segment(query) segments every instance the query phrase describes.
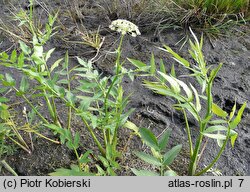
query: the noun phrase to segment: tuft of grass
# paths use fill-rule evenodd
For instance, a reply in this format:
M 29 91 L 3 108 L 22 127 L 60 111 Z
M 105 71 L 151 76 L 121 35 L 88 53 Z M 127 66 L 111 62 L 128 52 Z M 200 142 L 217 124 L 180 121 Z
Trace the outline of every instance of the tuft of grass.
M 223 30 L 231 28 L 237 24 L 246 23 L 249 19 L 249 0 L 234 0 L 236 1 L 228 0 L 158 0 L 152 0 L 151 2 L 153 5 L 153 11 L 162 13 L 162 14 L 165 19 L 162 19 L 159 23 L 161 29 L 171 28 L 175 27 L 179 27 L 187 29 L 190 25 L 193 28 L 197 28 L 205 32 L 216 34 L 220 34 Z

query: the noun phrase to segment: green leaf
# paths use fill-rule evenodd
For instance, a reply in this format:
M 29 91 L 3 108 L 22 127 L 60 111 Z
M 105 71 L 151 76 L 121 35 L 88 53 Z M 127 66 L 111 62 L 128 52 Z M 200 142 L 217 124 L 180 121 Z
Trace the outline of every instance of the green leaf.
M 218 133 L 219 134 L 212 134 L 204 133 L 203 135 L 213 139 L 221 140 L 225 140 L 226 138 L 226 136 L 222 134 Z
M 214 126 L 211 126 L 206 129 L 203 133 L 211 133 L 217 131 L 224 131 L 228 130 L 228 128 L 224 126 L 218 125 Z
M 128 59 L 131 63 L 132 64 L 139 69 L 140 69 L 147 66 L 146 64 L 138 60 L 128 58 Z
M 226 118 L 228 114 L 227 113 L 226 111 L 222 110 L 219 106 L 214 103 L 212 105 L 212 112 L 216 115 L 220 117 Z
M 237 115 L 231 123 L 230 121 L 230 128 L 233 129 L 237 127 L 237 126 L 241 121 L 242 116 L 246 106 L 246 101 L 241 107 L 239 110 Z
M 171 71 L 171 75 L 176 78 L 176 74 L 174 64 L 172 64 Z
M 130 121 L 128 121 L 124 124 L 124 128 L 125 127 L 134 131 L 136 135 L 139 135 L 139 129 L 135 124 Z
M 228 122 L 226 120 L 218 119 L 214 120 L 213 120 L 208 123 L 211 124 L 215 124 L 213 125 L 220 124 L 225 124 Z
M 35 64 L 39 66 L 44 65 L 45 61 L 44 62 L 43 58 L 40 57 L 34 54 L 31 56 L 31 57 L 35 63 Z M 43 71 L 43 70 L 42 69 L 42 71 Z
M 77 98 L 81 99 L 79 109 L 82 111 L 87 111 L 89 109 L 90 105 L 94 99 L 90 97 L 84 96 L 77 96 Z
M 165 150 L 166 146 L 167 146 L 168 142 L 171 132 L 171 130 L 166 130 L 160 138 L 159 141 L 159 146 L 161 151 Z
M 183 145 L 178 145 L 174 147 L 170 150 L 164 155 L 163 165 L 168 166 L 172 163 L 181 150 L 182 146 Z
M 29 87 L 29 82 L 26 76 L 23 76 L 20 84 L 20 91 L 24 93 L 27 91 L 28 91 Z
M 179 63 L 187 67 L 191 66 L 190 65 L 188 61 L 181 57 L 169 47 L 165 45 L 164 46 L 164 47 L 167 51 L 168 52 L 173 56 L 174 60 L 175 60 Z
M 102 156 L 99 155 L 98 157 L 100 161 L 101 161 L 105 168 L 106 166 L 106 168 L 109 167 L 109 163 L 107 159 Z
M 192 85 L 191 83 L 190 85 L 191 87 L 195 96 L 196 104 L 196 110 L 199 112 L 201 110 L 201 106 L 199 96 L 197 91 Z
M 74 143 L 73 144 L 75 149 L 77 149 L 79 146 L 80 138 L 80 134 L 77 132 L 74 137 Z
M 176 172 L 172 170 L 167 170 L 164 174 L 164 176 L 178 176 Z
M 9 73 L 6 73 L 5 76 L 6 81 L 3 81 L 3 85 L 6 86 L 15 86 L 16 81 L 15 83 L 15 81 Z
M 0 97 L 0 103 L 8 102 L 9 100 L 9 99 L 4 97 Z
M 217 68 L 216 68 L 212 70 L 210 75 L 209 80 L 210 83 L 213 82 L 214 79 L 221 68 L 223 64 L 221 63 L 220 63 Z
M 108 167 L 107 170 L 108 175 L 111 176 L 116 176 L 116 174 L 113 169 L 113 167 Z
M 8 60 L 9 59 L 9 55 L 5 52 L 1 52 L 3 53 L 0 53 L 0 57 L 1 56 L 3 60 Z
M 166 74 L 166 71 L 165 66 L 162 59 L 160 59 L 160 72 L 163 72 L 161 73 Z M 160 78 L 161 82 L 165 83 L 167 81 L 162 77 Z
M 144 80 L 144 86 L 146 86 L 148 88 L 161 95 L 168 96 L 172 97 L 182 102 L 186 102 L 185 101 L 182 97 L 175 93 L 169 88 L 165 85 L 160 84 L 162 83 L 155 82 L 151 82 Z
M 50 49 L 46 54 L 45 59 L 46 62 L 49 58 L 50 58 L 52 53 L 54 52 L 55 48 Z
M 112 159 L 113 155 L 112 145 L 108 143 L 106 147 L 106 159 L 108 160 L 112 160 L 113 158 Z
M 156 166 L 160 166 L 162 165 L 159 159 L 155 158 L 155 157 L 150 155 L 143 152 L 135 152 L 135 155 L 141 159 L 142 160 L 148 163 Z
M 159 71 L 158 72 L 160 75 L 162 77 L 167 81 L 170 83 L 171 87 L 175 94 L 176 92 L 176 94 L 180 93 L 181 90 L 180 89 L 179 83 L 172 77 L 163 73 Z
M 141 137 L 141 138 L 143 141 L 144 142 L 150 147 L 156 149 L 154 150 L 159 150 L 158 142 L 156 137 L 155 136 L 149 129 L 145 128 L 141 128 L 139 129 L 139 133 Z
M 182 87 L 185 92 L 187 96 L 187 100 L 189 101 L 193 100 L 193 96 L 192 92 L 188 86 L 182 81 L 179 80 L 175 78 L 174 77 L 175 81 L 177 81 L 178 84 Z
M 231 121 L 231 120 L 234 116 L 236 109 L 236 100 L 235 103 L 230 114 L 229 121 Z
M 87 150 L 83 155 L 82 154 L 79 160 L 80 163 L 84 163 L 85 164 L 91 161 L 89 157 L 89 155 L 93 152 L 91 150 Z
M 20 68 L 22 68 L 24 64 L 24 59 L 25 59 L 23 51 L 18 57 L 17 67 Z
M 31 54 L 31 50 L 24 42 L 19 40 L 19 44 L 21 49 L 25 55 L 27 55 Z
M 35 45 L 34 47 L 34 51 L 33 55 L 36 57 L 42 58 L 43 56 L 43 46 L 39 45 Z
M 15 63 L 17 59 L 17 54 L 16 50 L 13 50 L 11 54 L 10 61 L 13 63 Z
M 59 59 L 58 60 L 54 62 L 54 65 L 53 63 L 50 69 L 50 73 L 51 72 L 56 68 L 58 67 L 60 63 L 63 59 L 63 58 Z
M 56 169 L 55 172 L 49 173 L 50 176 L 95 176 L 95 174 L 85 172 L 81 171 L 78 167 L 78 170 L 73 169 L 59 168 L 60 169 Z
M 235 143 L 235 142 L 238 136 L 238 133 L 233 130 L 230 130 L 230 134 L 231 144 L 233 148 Z
M 7 109 L 3 109 L 1 110 L 0 111 L 0 117 L 1 119 L 6 120 L 10 118 L 10 114 L 8 110 Z M 4 104 L 0 104 L 2 105 Z M 2 107 L 3 106 L 1 106 L 1 107 Z
M 97 177 L 98 176 L 106 176 L 106 172 L 102 169 L 104 168 L 102 168 L 98 165 L 97 164 L 95 165 L 98 171 Z
M 134 168 L 131 169 L 133 173 L 137 176 L 159 176 L 159 174 L 155 172 L 146 170 L 138 170 Z
M 66 98 L 71 106 L 72 105 L 74 104 L 76 100 L 76 96 L 71 92 L 67 92 L 66 94 Z
M 151 53 L 150 67 L 150 72 L 151 74 L 155 74 L 156 68 L 155 60 L 154 55 L 155 54 Z
M 89 66 L 87 61 L 85 61 L 82 59 L 78 57 L 76 57 L 80 65 L 81 65 L 88 68 Z

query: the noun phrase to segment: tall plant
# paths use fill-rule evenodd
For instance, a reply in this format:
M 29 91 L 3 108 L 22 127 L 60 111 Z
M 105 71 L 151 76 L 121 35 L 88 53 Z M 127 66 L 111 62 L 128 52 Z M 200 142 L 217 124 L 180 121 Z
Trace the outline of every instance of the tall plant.
M 192 72 L 188 77 L 195 78 L 201 89 L 196 88 L 190 83 L 187 84 L 176 77 L 174 67 L 173 67 L 170 75 L 166 73 L 163 63 L 161 63 L 161 70 L 156 72 L 153 55 L 151 61 L 151 65 L 148 71 L 151 75 L 155 77 L 156 81 L 144 81 L 144 86 L 159 94 L 174 98 L 177 102 L 173 106 L 176 110 L 180 110 L 183 114 L 186 127 L 187 140 L 189 145 L 190 157 L 190 162 L 188 172 L 189 175 L 201 175 L 208 171 L 218 161 L 226 147 L 228 142 L 231 141 L 232 148 L 238 135 L 235 129 L 240 122 L 246 105 L 244 102 L 236 115 L 236 102 L 229 114 L 213 102 L 213 98 L 212 89 L 214 80 L 222 66 L 222 64 L 220 64 L 214 69 L 207 65 L 202 52 L 203 38 L 199 41 L 191 29 L 195 42 L 190 41 L 190 48 L 189 53 L 196 63 L 195 65 L 190 65 L 190 62 L 180 56 L 169 47 L 165 45 L 163 50 L 171 54 L 175 61 L 176 61 L 184 67 Z M 213 160 L 204 168 L 199 167 L 199 161 L 202 157 L 203 153 L 208 142 L 204 142 L 204 138 L 216 140 L 220 148 Z M 199 132 L 197 137 L 193 140 L 194 129 L 193 131 L 189 124 L 188 113 L 194 118 L 199 128 Z M 143 69 L 143 71 L 147 65 L 137 60 L 129 59 L 129 61 L 139 69 Z M 206 103 L 204 107 L 200 103 L 201 98 Z M 205 115 L 201 112 L 205 109 Z

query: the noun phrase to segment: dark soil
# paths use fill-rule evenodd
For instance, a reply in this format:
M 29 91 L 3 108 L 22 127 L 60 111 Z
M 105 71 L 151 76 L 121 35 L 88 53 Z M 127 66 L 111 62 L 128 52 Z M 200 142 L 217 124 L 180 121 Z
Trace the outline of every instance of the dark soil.
M 215 81 L 213 89 L 213 95 L 216 103 L 220 105 L 225 111 L 230 111 L 236 99 L 238 108 L 246 101 L 250 101 L 250 46 L 249 25 L 245 25 L 238 31 L 231 32 L 227 36 L 214 39 L 205 38 L 203 51 L 208 65 L 217 65 L 221 62 L 224 64 Z M 79 39 L 74 33 L 77 24 L 82 24 L 89 30 L 97 30 L 100 25 L 100 33 L 105 39 L 103 46 L 100 52 L 100 57 L 95 63 L 95 67 L 106 75 L 113 74 L 115 55 L 111 54 L 117 46 L 119 35 L 107 29 L 112 19 L 116 19 L 114 15 L 106 13 L 91 0 L 87 1 L 81 6 L 77 5 L 82 14 L 75 15 L 75 23 L 72 18 L 64 14 L 69 6 L 66 2 L 57 0 L 50 3 L 46 1 L 42 1 L 50 11 L 59 7 L 61 8 L 60 20 L 65 28 L 60 30 L 59 34 L 53 37 L 49 43 L 48 48 L 56 47 L 56 52 L 53 57 L 57 59 L 63 56 L 68 49 L 71 57 L 71 65 L 74 66 L 76 62 L 73 56 L 77 56 L 90 59 L 95 55 L 95 50 L 89 46 L 64 42 L 61 37 L 68 36 L 73 39 Z M 172 99 L 157 95 L 142 86 L 142 78 L 138 78 L 133 82 L 125 78 L 123 83 L 126 93 L 133 93 L 130 100 L 129 108 L 135 108 L 135 111 L 129 119 L 139 127 L 145 127 L 149 128 L 159 135 L 168 127 L 172 130 L 170 146 L 182 143 L 183 147 L 182 151 L 172 166 L 180 175 L 186 175 L 189 160 L 187 139 L 184 127 L 184 120 L 181 114 L 176 111 L 171 107 L 173 103 Z M 64 146 L 51 143 L 41 138 L 34 137 L 34 146 L 35 150 L 30 154 L 20 149 L 13 154 L 5 159 L 15 171 L 20 175 L 47 175 L 57 168 L 64 167 L 68 167 L 76 162 L 74 154 Z M 159 59 L 163 58 L 168 72 L 174 62 L 168 55 L 156 48 L 165 44 L 169 46 L 185 58 L 191 58 L 188 54 L 188 42 L 183 46 L 182 42 L 177 44 L 186 35 L 185 31 L 170 30 L 159 33 L 155 30 L 147 31 L 142 28 L 142 35 L 135 38 L 127 36 L 124 41 L 123 50 L 123 58 L 130 57 L 149 63 L 151 52 L 155 54 L 156 61 L 159 63 Z M 215 167 L 219 169 L 223 175 L 250 175 L 250 108 L 248 103 L 242 119 L 242 123 L 238 126 L 237 131 L 239 135 L 234 148 L 228 147 Z M 128 141 L 130 131 L 123 128 L 120 132 L 120 139 L 119 148 L 123 151 L 125 145 L 128 145 L 123 154 L 122 167 L 119 175 L 132 175 L 130 167 L 142 168 L 151 168 L 140 162 L 132 153 L 133 151 L 146 149 L 142 144 L 140 140 L 135 137 Z M 23 1 L 5 0 L 0 0 L 0 19 L 12 23 L 9 17 L 9 10 L 14 8 L 9 3 L 18 9 L 21 7 L 27 9 L 27 2 Z M 97 150 L 88 134 L 80 129 L 81 123 L 75 118 L 72 126 L 74 130 L 81 130 L 82 142 L 82 146 L 80 149 L 83 153 L 88 149 Z M 200 162 L 200 166 L 208 165 L 212 160 L 219 148 L 215 142 L 209 141 L 204 155 Z M 5 33 L 0 31 L 0 51 L 10 50 L 17 45 L 16 41 Z M 0 67 L 1 74 L 8 72 L 14 74 L 16 79 L 20 79 L 20 73 Z M 40 13 L 42 20 L 45 14 L 40 4 L 35 7 L 35 12 Z M 193 136 L 198 132 L 195 123 L 190 120 Z M 185 73 L 180 66 L 176 65 L 176 71 L 177 75 Z M 23 103 L 16 106 L 16 110 L 22 111 Z M 10 174 L 2 169 L 1 175 L 8 175 Z M 54 137 L 53 134 L 43 131 L 49 137 Z M 13 104 L 20 100 L 12 100 Z M 16 99 L 13 95 L 9 97 Z M 197 30 L 196 34 L 201 34 Z M 129 68 L 129 63 L 125 65 Z M 64 109 L 62 107 L 61 115 Z

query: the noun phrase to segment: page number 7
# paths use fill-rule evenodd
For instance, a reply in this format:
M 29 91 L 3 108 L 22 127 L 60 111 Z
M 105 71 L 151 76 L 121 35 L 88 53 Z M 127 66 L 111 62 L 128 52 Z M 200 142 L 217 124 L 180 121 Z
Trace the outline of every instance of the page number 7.
M 239 187 L 242 187 L 242 182 L 243 184 L 244 179 L 238 179 L 240 182 Z

